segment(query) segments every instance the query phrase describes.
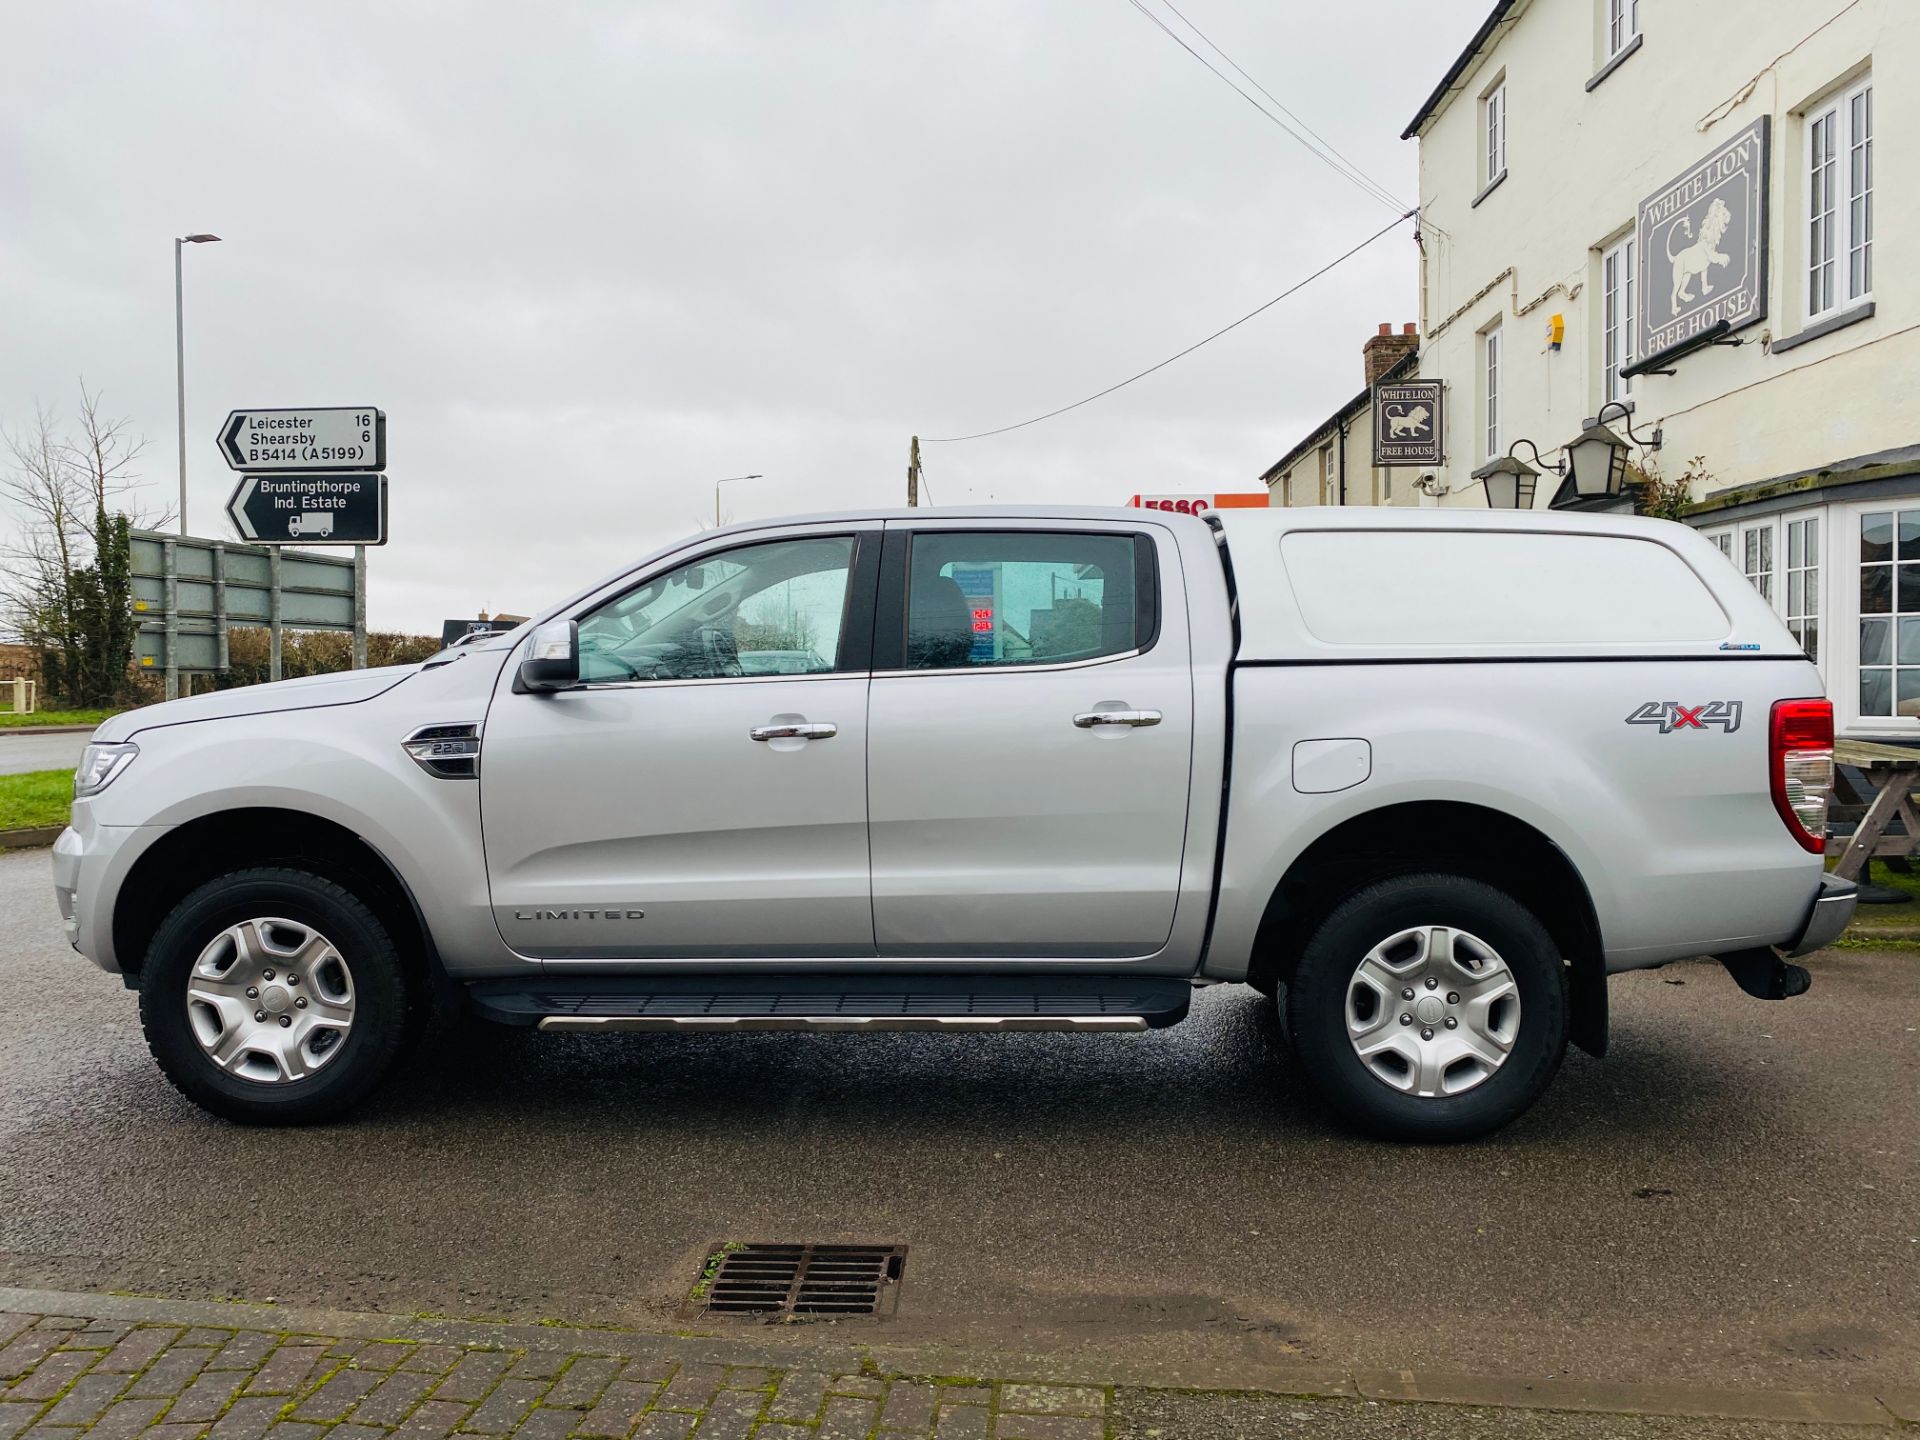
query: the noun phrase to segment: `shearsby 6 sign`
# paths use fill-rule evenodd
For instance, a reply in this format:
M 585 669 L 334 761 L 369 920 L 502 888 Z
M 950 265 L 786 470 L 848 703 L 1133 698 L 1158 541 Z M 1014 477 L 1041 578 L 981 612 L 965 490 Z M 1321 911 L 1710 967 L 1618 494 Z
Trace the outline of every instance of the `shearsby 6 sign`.
M 244 472 L 300 471 L 311 472 L 381 471 L 386 467 L 385 415 L 375 407 L 352 407 L 231 411 L 218 436 L 222 453 L 231 469 Z
M 1724 320 L 1734 331 L 1766 317 L 1766 245 L 1770 118 L 1763 116 L 1695 166 L 1642 201 L 1638 212 L 1637 245 L 1640 275 L 1640 358 L 1656 356 Z
M 1373 462 L 1376 466 L 1439 465 L 1444 462 L 1443 425 L 1444 386 L 1440 380 L 1413 380 L 1375 384 L 1372 399 Z

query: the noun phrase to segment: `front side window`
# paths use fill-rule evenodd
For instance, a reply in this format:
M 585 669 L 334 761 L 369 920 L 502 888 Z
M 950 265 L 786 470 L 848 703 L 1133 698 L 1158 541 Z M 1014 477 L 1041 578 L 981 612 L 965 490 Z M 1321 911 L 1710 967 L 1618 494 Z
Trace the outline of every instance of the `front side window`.
M 838 666 L 855 539 L 844 535 L 777 541 L 738 547 L 692 561 L 599 607 L 579 620 L 580 670 L 583 683 L 697 679 L 830 673 Z
M 1490 186 L 1506 174 L 1506 113 L 1504 81 L 1486 93 L 1482 103 L 1483 141 L 1484 141 L 1482 187 Z
M 1873 188 L 1873 90 L 1867 80 L 1809 112 L 1806 118 L 1807 217 L 1807 317 L 1814 320 L 1867 299 L 1872 291 Z
M 1636 289 L 1635 266 L 1635 237 L 1629 234 L 1604 252 L 1602 258 L 1602 288 L 1603 401 L 1625 401 L 1631 397 L 1632 379 L 1620 374 L 1634 359 Z
M 1860 516 L 1859 673 L 1861 715 L 1920 717 L 1920 510 L 1868 512 Z
M 916 534 L 911 545 L 905 664 L 908 669 L 933 670 L 1074 662 L 1141 649 L 1150 637 L 1153 597 L 1143 595 L 1136 546 L 1151 546 L 1151 541 L 1131 535 L 1084 532 L 968 532 Z

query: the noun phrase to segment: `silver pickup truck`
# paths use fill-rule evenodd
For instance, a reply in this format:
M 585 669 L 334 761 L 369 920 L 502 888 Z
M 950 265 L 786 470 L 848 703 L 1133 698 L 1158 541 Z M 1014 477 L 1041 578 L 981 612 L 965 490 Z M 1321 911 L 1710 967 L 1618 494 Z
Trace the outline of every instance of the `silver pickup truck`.
M 54 848 L 54 882 L 73 946 L 136 989 L 151 1051 L 174 1084 L 205 1108 L 241 1121 L 302 1121 L 337 1115 L 370 1091 L 448 993 L 488 1020 L 555 1031 L 1139 1030 L 1180 1021 L 1196 985 L 1239 982 L 1274 995 L 1303 1068 L 1341 1118 L 1385 1136 L 1451 1140 L 1488 1132 L 1527 1108 L 1551 1081 L 1568 1042 L 1605 1051 L 1609 973 L 1716 955 L 1749 994 L 1781 999 L 1806 989 L 1808 972 L 1787 962 L 1839 933 L 1855 897 L 1822 871 L 1833 718 L 1814 665 L 1718 550 L 1682 526 L 1634 518 L 1423 510 L 1239 510 L 1204 520 L 1143 510 L 982 508 L 844 514 L 755 523 L 701 534 L 583 590 L 516 631 L 456 646 L 423 663 L 229 691 L 121 714 L 100 729 L 79 770 L 72 824 Z

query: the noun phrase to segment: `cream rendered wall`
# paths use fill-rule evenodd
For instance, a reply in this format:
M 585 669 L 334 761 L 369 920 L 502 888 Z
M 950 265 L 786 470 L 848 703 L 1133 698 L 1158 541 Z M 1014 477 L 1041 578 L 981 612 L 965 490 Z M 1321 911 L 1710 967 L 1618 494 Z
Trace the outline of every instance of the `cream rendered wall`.
M 1805 317 L 1804 106 L 1869 68 L 1874 72 L 1874 316 L 1775 356 L 1761 343 L 1698 351 L 1677 361 L 1675 375 L 1634 379 L 1635 430 L 1666 429 L 1660 464 L 1671 477 L 1702 453 L 1716 489 L 1920 441 L 1920 163 L 1920 91 L 1920 2 L 1899 0 L 1640 0 L 1641 46 L 1589 93 L 1582 86 L 1603 64 L 1603 0 L 1532 0 L 1522 6 L 1420 139 L 1422 376 L 1449 382 L 1447 503 L 1486 504 L 1469 472 L 1483 461 L 1479 334 L 1496 321 L 1503 331 L 1502 448 L 1524 435 L 1550 458 L 1600 406 L 1599 252 L 1633 224 L 1639 201 L 1765 113 L 1772 118 L 1767 317 L 1737 335 L 1760 343 L 1797 333 Z M 1481 93 L 1500 74 L 1506 79 L 1507 177 L 1479 201 Z M 1550 353 L 1544 331 L 1554 312 L 1565 316 L 1564 348 Z M 1557 482 L 1545 475 L 1534 503 L 1545 507 Z

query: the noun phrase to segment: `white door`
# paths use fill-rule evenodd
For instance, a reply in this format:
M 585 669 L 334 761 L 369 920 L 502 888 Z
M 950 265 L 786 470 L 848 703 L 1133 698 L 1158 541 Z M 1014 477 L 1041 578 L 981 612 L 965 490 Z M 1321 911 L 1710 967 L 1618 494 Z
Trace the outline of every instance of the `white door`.
M 1152 532 L 1063 522 L 1016 530 L 1003 521 L 888 527 L 869 711 L 869 788 L 875 939 L 881 956 L 1115 958 L 1148 956 L 1164 946 L 1172 928 L 1185 836 L 1194 718 L 1185 610 L 1174 552 L 1159 553 Z
M 555 693 L 512 694 L 510 666 L 485 722 L 480 787 L 491 901 L 502 936 L 520 953 L 551 959 L 818 957 L 873 955 L 866 816 L 865 759 L 872 574 L 877 570 L 879 530 L 856 533 L 807 532 L 709 551 L 580 614 L 581 685 Z

